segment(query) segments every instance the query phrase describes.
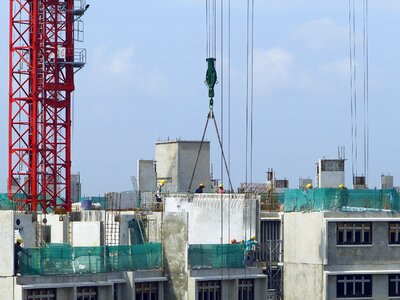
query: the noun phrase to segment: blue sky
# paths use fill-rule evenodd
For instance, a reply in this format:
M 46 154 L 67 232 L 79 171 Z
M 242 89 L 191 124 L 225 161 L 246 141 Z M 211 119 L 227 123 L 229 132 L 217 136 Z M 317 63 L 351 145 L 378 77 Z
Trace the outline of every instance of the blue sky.
M 91 195 L 130 189 L 130 176 L 136 174 L 136 160 L 141 159 L 154 159 L 154 141 L 178 138 L 189 140 L 200 139 L 208 110 L 207 90 L 203 82 L 206 69 L 205 0 L 175 0 L 119 1 L 116 5 L 108 0 L 87 1 L 91 5 L 85 16 L 85 43 L 76 47 L 86 47 L 88 52 L 88 65 L 77 74 L 74 99 L 73 152 L 73 172 L 81 172 L 84 194 Z M 289 178 L 291 187 L 297 187 L 298 177 L 315 177 L 315 163 L 320 157 L 335 158 L 338 145 L 346 146 L 348 184 L 351 176 L 351 162 L 348 18 L 348 1 L 286 0 L 255 0 L 254 71 L 254 125 L 253 182 L 265 182 L 265 170 L 273 166 L 278 178 Z M 400 86 L 398 82 L 400 39 L 398 32 L 400 20 L 400 2 L 396 0 L 369 1 L 370 103 L 369 107 L 370 145 L 370 187 L 378 186 L 381 173 L 389 173 L 395 176 L 395 184 L 399 184 L 400 170 L 398 155 L 400 140 L 397 136 L 398 126 Z M 235 186 L 244 181 L 245 174 L 246 26 L 246 1 L 232 0 L 231 9 L 232 34 L 231 49 L 231 133 L 230 160 L 232 179 Z M 0 191 L 6 191 L 7 163 L 8 55 L 8 1 L 2 0 L 0 4 L 1 19 L 0 70 Z M 210 129 L 207 137 L 211 142 L 214 172 L 219 179 L 220 158 L 214 132 Z M 220 104 L 221 78 L 216 90 L 215 111 L 220 121 Z M 361 32 L 359 27 L 357 38 L 358 48 L 357 56 L 361 58 Z M 226 69 L 223 81 L 225 110 L 227 112 L 226 83 Z M 223 128 L 227 142 L 228 125 L 225 121 Z M 363 172 L 361 160 L 358 164 L 358 174 Z M 362 73 L 358 74 L 361 95 Z M 361 22 L 361 5 L 356 13 Z M 222 61 L 219 53 L 216 61 Z M 227 66 L 226 54 L 223 60 Z

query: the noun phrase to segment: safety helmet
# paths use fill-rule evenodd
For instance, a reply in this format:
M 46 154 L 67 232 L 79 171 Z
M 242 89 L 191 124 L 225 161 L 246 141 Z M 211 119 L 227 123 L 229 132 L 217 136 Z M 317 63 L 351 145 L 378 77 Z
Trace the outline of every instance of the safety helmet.
M 160 180 L 160 182 L 158 182 L 162 185 L 165 184 L 165 180 Z
M 313 184 L 310 183 L 306 184 L 305 188 L 306 187 L 308 189 L 312 189 L 312 185 Z
M 222 182 L 220 185 L 219 183 L 219 187 L 222 188 L 223 186 Z
M 24 241 L 20 238 L 17 238 L 17 243 L 22 244 L 23 242 Z
M 251 240 L 255 240 L 256 238 L 253 234 L 251 237 Z
M 344 189 L 345 187 L 345 185 L 343 184 L 339 184 L 339 189 Z
M 200 183 L 199 186 L 200 187 L 205 187 L 204 183 Z

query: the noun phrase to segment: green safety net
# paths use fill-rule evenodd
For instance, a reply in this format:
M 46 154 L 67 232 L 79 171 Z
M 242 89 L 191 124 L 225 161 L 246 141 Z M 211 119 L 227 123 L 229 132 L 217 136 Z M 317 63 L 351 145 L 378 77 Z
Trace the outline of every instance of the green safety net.
M 353 189 L 320 188 L 316 189 L 305 189 L 307 190 L 295 189 L 287 190 L 284 195 L 284 212 L 307 211 L 339 210 L 344 211 L 377 210 L 388 210 L 399 211 L 400 207 L 399 202 L 399 193 L 394 189 Z
M 0 210 L 13 210 L 15 207 L 15 202 L 9 200 L 8 195 L 7 193 L 0 193 Z M 22 198 L 23 195 L 21 193 L 20 197 Z M 20 195 L 16 195 L 17 198 Z
M 244 254 L 244 244 L 193 244 L 189 246 L 188 252 L 188 256 L 189 264 L 191 269 L 209 269 L 232 268 L 243 268 Z
M 67 244 L 49 244 L 45 247 L 39 248 L 23 249 L 20 259 L 20 273 L 23 275 L 56 275 L 79 274 L 142 270 L 159 269 L 162 267 L 162 251 L 161 244 L 157 243 L 148 243 L 143 245 L 92 247 L 72 247 Z

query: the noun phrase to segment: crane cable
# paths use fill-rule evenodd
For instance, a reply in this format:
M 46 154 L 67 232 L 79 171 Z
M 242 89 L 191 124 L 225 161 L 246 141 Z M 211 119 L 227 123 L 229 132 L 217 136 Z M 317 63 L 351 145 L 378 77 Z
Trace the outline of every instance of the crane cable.
M 357 73 L 356 66 L 356 42 L 355 44 L 356 36 L 355 38 L 356 30 L 355 5 L 354 0 L 349 0 L 349 39 L 349 62 L 350 84 L 351 124 L 351 135 L 352 163 L 352 179 L 354 184 L 354 179 L 357 174 L 357 155 L 358 151 L 357 146 L 357 97 L 356 74 Z
M 367 184 L 368 180 L 369 166 L 369 58 L 368 51 L 369 53 L 368 44 L 368 0 L 364 0 L 363 3 L 363 60 L 364 58 L 363 64 L 364 68 L 363 89 L 364 111 L 364 169 L 365 183 Z
M 354 181 L 358 173 L 358 124 L 357 115 L 358 109 L 357 98 L 357 83 L 356 42 L 356 11 L 355 0 L 349 0 L 349 50 L 350 86 L 351 118 L 351 129 L 352 151 L 352 166 L 353 184 L 357 183 Z M 362 14 L 363 28 L 362 48 L 363 54 L 363 60 L 362 64 L 363 70 L 363 168 L 365 179 L 365 184 L 367 184 L 369 169 L 369 57 L 368 34 L 368 0 L 363 0 Z
M 200 145 L 188 189 L 188 192 L 190 192 L 192 186 L 195 173 L 199 159 L 202 147 L 204 142 L 209 120 L 212 119 L 213 121 L 217 136 L 223 162 L 224 167 L 225 166 L 228 178 L 231 191 L 234 193 L 227 161 L 224 153 L 222 140 L 213 110 L 214 104 L 214 95 L 215 97 L 214 87 L 217 82 L 217 73 L 215 67 L 216 57 L 216 0 L 206 0 L 206 17 L 207 45 L 207 56 L 206 60 L 207 64 L 206 78 L 205 82 L 208 87 L 209 105 L 209 110 Z M 222 31 L 222 25 L 221 28 Z

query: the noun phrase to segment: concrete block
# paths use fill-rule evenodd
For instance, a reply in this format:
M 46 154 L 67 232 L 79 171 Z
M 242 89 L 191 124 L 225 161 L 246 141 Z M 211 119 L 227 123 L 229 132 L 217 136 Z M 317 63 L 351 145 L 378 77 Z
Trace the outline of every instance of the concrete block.
M 73 236 L 72 241 L 74 247 L 89 246 L 100 246 L 101 237 L 100 234 L 100 222 L 72 222 L 72 232 Z

